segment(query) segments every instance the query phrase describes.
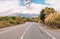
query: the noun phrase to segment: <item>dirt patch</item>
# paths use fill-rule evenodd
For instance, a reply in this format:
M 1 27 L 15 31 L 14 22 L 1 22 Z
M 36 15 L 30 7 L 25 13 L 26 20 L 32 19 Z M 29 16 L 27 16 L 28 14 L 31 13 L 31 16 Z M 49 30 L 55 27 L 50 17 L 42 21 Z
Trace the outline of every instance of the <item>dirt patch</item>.
M 49 29 L 57 29 L 57 28 L 51 25 L 43 24 L 45 23 L 40 23 L 41 26 L 44 26 L 48 28 Z

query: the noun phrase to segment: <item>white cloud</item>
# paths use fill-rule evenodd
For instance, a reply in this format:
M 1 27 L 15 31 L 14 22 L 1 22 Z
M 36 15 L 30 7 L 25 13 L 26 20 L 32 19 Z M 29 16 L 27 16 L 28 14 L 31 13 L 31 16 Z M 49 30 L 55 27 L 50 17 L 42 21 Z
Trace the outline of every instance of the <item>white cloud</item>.
M 32 8 L 28 9 L 24 6 L 19 6 L 20 0 L 0 0 L 0 16 L 3 16 L 13 14 L 17 13 L 30 14 L 40 14 L 41 9 L 45 8 L 47 6 L 55 8 L 56 10 L 60 10 L 60 0 L 48 0 L 44 1 L 48 4 L 43 5 L 42 4 L 38 4 L 32 3 L 30 7 Z M 51 5 L 46 5 L 49 4 Z
M 32 3 L 30 7 L 30 9 L 29 9 L 25 7 L 23 7 L 21 8 L 22 12 L 22 13 L 27 14 L 40 14 L 40 10 L 45 7 L 42 6 L 44 5 Z
M 46 0 L 45 2 L 48 4 L 50 4 L 50 8 L 51 7 L 55 8 L 57 11 L 60 11 L 60 0 Z
M 60 0 L 46 0 L 45 2 L 52 5 L 60 4 Z
M 26 8 L 25 6 L 19 6 L 19 2 L 20 4 L 19 0 L 0 0 L 0 16 L 3 16 L 13 14 L 17 13 L 30 14 L 39 14 L 40 10 L 44 7 L 40 4 L 38 4 L 32 3 L 31 6 L 31 10 Z
M 15 10 L 13 9 L 16 9 L 18 7 L 19 3 L 18 4 L 19 0 L 0 0 L 0 16 L 3 15 L 8 15 L 12 13 L 9 13 Z
M 40 14 L 40 10 L 44 8 L 44 6 L 40 4 L 36 4 L 32 3 L 31 6 L 34 11 L 36 14 Z

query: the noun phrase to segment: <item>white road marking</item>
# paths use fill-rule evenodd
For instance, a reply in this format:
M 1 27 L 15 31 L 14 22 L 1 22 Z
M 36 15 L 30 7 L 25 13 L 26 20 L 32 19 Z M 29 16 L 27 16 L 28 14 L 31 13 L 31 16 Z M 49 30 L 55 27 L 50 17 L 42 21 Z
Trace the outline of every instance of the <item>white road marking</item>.
M 45 30 L 41 27 L 39 25 L 39 28 L 43 31 L 49 36 L 53 39 L 57 39 L 55 37 L 50 34 Z
M 30 26 L 28 27 L 27 28 L 24 32 L 20 39 L 23 39 L 24 36 L 27 31 L 29 30 Z

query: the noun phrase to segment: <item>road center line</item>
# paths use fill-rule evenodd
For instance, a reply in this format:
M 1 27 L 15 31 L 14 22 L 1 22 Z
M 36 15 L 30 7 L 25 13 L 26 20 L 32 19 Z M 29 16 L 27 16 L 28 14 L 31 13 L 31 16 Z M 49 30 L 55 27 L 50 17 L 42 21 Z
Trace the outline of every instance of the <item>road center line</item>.
M 30 26 L 28 26 L 26 30 L 24 32 L 20 39 L 23 39 L 24 36 L 27 31 L 29 30 Z

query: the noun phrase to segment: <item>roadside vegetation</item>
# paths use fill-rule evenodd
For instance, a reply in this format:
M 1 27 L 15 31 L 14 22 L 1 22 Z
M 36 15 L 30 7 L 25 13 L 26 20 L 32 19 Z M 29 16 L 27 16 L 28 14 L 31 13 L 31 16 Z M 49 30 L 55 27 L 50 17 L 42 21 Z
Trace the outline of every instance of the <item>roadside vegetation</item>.
M 25 18 L 26 20 L 26 22 L 38 22 L 38 18 L 37 17 L 35 18 Z
M 38 18 L 27 18 L 19 16 L 0 16 L 0 28 L 8 27 L 16 25 L 25 23 L 26 22 L 38 22 Z
M 45 7 L 47 8 L 41 10 L 39 18 L 40 18 L 40 22 L 44 23 L 53 27 L 60 28 L 60 13 L 56 11 L 55 10 L 55 9 L 49 7 Z
M 19 24 L 21 24 L 25 23 L 25 19 L 23 17 L 17 16 L 1 16 L 0 19 L 0 28 L 7 27 Z
M 27 18 L 19 16 L 0 16 L 0 28 L 7 27 L 15 25 L 22 24 L 26 22 L 37 22 L 45 24 L 53 27 L 60 28 L 60 13 L 55 10 L 56 9 L 49 7 L 45 7 L 47 8 L 42 9 L 39 16 L 35 18 L 31 17 L 33 18 Z

